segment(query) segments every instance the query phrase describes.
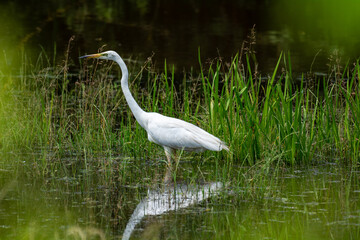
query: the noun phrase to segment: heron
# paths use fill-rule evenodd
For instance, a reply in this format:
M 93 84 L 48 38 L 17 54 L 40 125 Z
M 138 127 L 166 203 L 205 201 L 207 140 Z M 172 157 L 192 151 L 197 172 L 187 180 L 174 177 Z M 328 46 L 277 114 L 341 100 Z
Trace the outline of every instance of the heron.
M 140 107 L 132 95 L 129 88 L 128 77 L 129 73 L 126 64 L 117 52 L 113 51 L 106 51 L 104 52 L 82 56 L 79 58 L 94 58 L 114 61 L 119 65 L 122 74 L 121 83 L 121 87 L 127 103 L 138 123 L 146 130 L 149 141 L 157 144 L 163 147 L 167 158 L 168 166 L 171 166 L 171 159 L 175 154 L 176 150 L 200 152 L 207 150 L 216 151 L 224 150 L 229 151 L 228 146 L 218 138 L 197 126 L 193 124 L 176 118 L 170 117 L 154 112 L 146 112 Z

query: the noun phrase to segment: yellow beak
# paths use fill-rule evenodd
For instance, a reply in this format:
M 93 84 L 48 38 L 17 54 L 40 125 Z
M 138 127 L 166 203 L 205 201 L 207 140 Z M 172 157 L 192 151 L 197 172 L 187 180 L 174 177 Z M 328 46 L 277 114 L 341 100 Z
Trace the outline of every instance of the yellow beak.
M 78 58 L 98 58 L 102 56 L 101 54 L 91 54 L 89 55 L 85 55 Z

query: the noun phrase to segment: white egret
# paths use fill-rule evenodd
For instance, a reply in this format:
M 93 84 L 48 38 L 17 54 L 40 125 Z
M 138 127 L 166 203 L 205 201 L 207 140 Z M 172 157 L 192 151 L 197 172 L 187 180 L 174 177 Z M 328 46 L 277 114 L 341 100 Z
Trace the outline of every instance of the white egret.
M 95 58 L 115 61 L 120 67 L 122 72 L 121 85 L 125 98 L 133 114 L 137 121 L 147 132 L 149 141 L 153 142 L 163 147 L 168 161 L 169 166 L 171 166 L 171 157 L 176 150 L 181 149 L 187 151 L 193 151 L 200 152 L 206 150 L 218 151 L 225 150 L 229 151 L 229 149 L 223 141 L 202 129 L 192 124 L 182 120 L 165 116 L 155 112 L 146 112 L 142 109 L 139 106 L 133 97 L 129 89 L 128 82 L 128 69 L 122 58 L 114 51 L 107 51 L 105 52 L 83 56 L 79 58 Z

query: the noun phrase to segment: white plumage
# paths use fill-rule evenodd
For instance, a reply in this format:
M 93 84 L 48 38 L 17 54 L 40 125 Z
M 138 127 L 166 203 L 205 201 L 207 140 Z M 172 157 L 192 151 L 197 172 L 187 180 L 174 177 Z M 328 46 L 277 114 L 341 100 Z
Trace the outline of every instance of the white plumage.
M 173 149 L 182 149 L 186 151 L 193 151 L 200 152 L 206 150 L 219 151 L 223 149 L 228 150 L 225 144 L 218 138 L 214 136 L 200 128 L 192 124 L 179 119 L 174 118 L 161 115 L 157 113 L 148 113 L 148 120 L 146 128 L 148 135 L 148 139 L 152 142 Z
M 156 143 L 164 148 L 168 161 L 169 166 L 171 163 L 171 158 L 173 150 L 181 149 L 187 151 L 193 151 L 200 152 L 205 150 L 218 151 L 225 150 L 230 151 L 223 141 L 202 129 L 192 124 L 179 119 L 165 116 L 158 113 L 143 111 L 136 102 L 131 93 L 128 86 L 128 70 L 122 58 L 115 51 L 106 51 L 106 52 L 95 54 L 82 56 L 81 58 L 96 58 L 116 61 L 121 69 L 122 73 L 121 86 L 127 102 L 138 123 L 147 131 L 149 141 Z

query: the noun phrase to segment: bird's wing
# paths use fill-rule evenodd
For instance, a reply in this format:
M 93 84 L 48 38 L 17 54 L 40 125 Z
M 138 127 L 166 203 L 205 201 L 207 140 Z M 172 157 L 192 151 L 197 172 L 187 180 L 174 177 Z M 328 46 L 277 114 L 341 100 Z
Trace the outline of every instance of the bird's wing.
M 189 151 L 197 151 L 208 150 L 219 151 L 223 149 L 227 149 L 226 145 L 219 139 L 202 129 L 192 124 L 179 119 L 164 116 L 160 114 L 156 113 L 152 113 L 148 119 L 147 129 L 148 135 L 149 140 L 154 142 L 162 146 L 169 147 L 175 149 L 183 149 Z

